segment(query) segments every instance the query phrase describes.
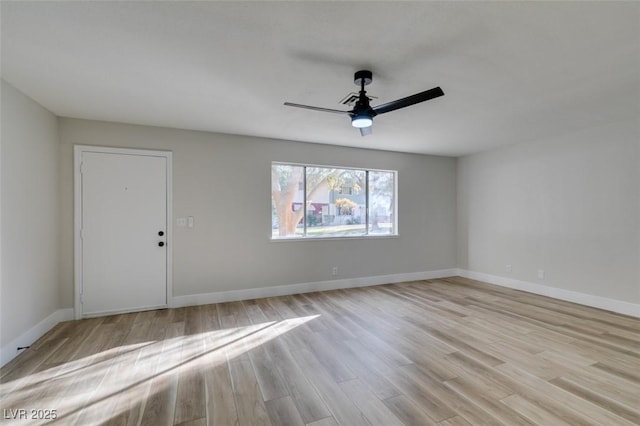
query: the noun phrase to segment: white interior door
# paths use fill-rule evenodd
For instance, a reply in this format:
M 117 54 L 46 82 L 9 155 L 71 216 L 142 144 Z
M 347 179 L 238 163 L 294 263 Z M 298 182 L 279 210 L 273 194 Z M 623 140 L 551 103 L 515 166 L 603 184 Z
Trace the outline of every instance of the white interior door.
M 135 311 L 167 306 L 167 232 L 167 176 L 168 158 L 164 156 L 134 154 L 119 152 L 92 152 L 82 151 L 76 158 L 80 160 L 81 198 L 81 229 L 80 233 L 81 253 L 81 282 L 79 299 L 82 317 L 119 312 Z

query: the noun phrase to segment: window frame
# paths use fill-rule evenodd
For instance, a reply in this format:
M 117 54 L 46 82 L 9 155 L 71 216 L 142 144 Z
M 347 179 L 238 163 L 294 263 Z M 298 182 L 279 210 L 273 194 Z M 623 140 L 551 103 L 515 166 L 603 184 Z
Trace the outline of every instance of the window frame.
M 356 167 L 336 165 L 327 165 L 279 161 L 272 161 L 270 165 L 270 173 L 274 165 L 278 165 L 300 167 L 304 167 L 303 180 L 303 209 L 307 202 L 307 178 L 306 167 L 350 170 L 365 171 L 365 201 L 366 199 L 365 229 L 366 233 L 361 235 L 345 236 L 329 236 L 325 237 L 307 236 L 307 215 L 303 213 L 303 234 L 300 236 L 295 235 L 288 237 L 273 237 L 273 227 L 269 237 L 270 241 L 277 242 L 332 240 L 352 240 L 363 239 L 396 238 L 400 237 L 399 230 L 398 199 L 398 170 Z M 369 227 L 370 200 L 369 187 L 369 172 L 381 172 L 393 174 L 393 228 L 394 232 L 389 234 L 369 234 Z M 271 211 L 273 208 L 273 200 L 271 200 Z M 270 221 L 273 224 L 273 215 Z

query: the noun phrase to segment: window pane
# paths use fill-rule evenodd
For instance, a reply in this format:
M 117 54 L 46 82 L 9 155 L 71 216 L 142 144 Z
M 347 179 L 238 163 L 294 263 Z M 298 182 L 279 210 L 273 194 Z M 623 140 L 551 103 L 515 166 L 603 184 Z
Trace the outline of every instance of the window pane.
M 366 189 L 365 184 L 366 172 L 362 170 L 316 167 L 306 167 L 307 196 L 307 237 L 328 237 L 361 236 L 366 234 Z
M 395 234 L 394 224 L 395 222 L 395 213 L 394 209 L 395 205 L 394 193 L 395 187 L 395 173 L 391 172 L 373 171 L 369 171 L 369 234 L 378 235 L 382 235 Z
M 326 238 L 355 237 L 371 235 L 397 235 L 396 188 L 396 171 L 369 171 L 365 170 L 272 163 L 272 187 L 271 191 L 272 207 L 272 239 L 295 238 Z
M 302 237 L 304 234 L 303 209 L 304 199 L 304 167 L 279 164 L 272 164 L 271 180 L 272 218 L 272 238 L 283 238 Z

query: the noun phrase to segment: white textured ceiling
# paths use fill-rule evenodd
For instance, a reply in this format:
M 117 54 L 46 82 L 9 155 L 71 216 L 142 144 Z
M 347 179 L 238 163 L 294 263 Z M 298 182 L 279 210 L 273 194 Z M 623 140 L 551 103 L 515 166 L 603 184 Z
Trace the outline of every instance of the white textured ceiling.
M 614 121 L 640 118 L 640 3 L 632 2 L 127 2 L 1 2 L 2 78 L 59 116 L 64 116 L 409 152 L 458 156 L 508 144 L 539 140 Z M 282 106 L 284 101 L 341 109 L 340 99 L 357 88 L 353 83 L 353 73 L 361 68 L 373 70 L 375 80 L 367 89 L 379 104 L 441 85 L 446 96 L 375 118 L 373 135 L 362 138 L 346 117 Z

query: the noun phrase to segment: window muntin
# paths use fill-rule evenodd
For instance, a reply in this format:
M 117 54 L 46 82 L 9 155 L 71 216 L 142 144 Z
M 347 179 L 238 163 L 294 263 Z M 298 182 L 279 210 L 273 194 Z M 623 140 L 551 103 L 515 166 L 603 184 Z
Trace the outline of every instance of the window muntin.
M 396 214 L 396 171 L 388 171 L 274 163 L 272 165 L 272 239 L 311 238 L 331 238 L 397 235 Z

